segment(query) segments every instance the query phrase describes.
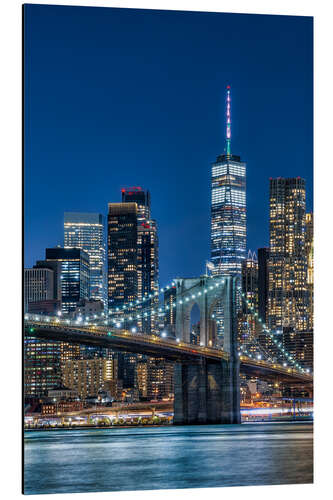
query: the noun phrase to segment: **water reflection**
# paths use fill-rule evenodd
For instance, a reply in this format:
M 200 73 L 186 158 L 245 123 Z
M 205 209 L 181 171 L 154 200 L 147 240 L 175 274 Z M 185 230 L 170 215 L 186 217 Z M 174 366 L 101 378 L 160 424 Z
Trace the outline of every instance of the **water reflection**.
M 158 489 L 169 488 L 210 487 L 242 485 L 309 483 L 313 481 L 313 460 L 312 423 L 263 423 L 228 426 L 205 426 L 68 430 L 30 431 L 25 432 L 25 493 L 51 493 Z

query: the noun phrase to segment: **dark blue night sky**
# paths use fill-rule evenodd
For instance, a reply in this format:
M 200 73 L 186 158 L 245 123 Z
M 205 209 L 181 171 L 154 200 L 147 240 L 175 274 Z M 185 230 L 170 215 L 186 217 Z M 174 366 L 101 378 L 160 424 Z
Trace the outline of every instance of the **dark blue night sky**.
M 209 257 L 210 215 L 210 165 L 224 149 L 224 105 L 226 84 L 230 84 L 232 91 L 232 153 L 239 155 L 247 164 L 248 249 L 268 246 L 268 199 L 269 177 L 305 177 L 307 184 L 307 206 L 312 209 L 313 155 L 313 83 L 312 18 L 299 17 L 201 13 L 27 5 L 25 13 L 25 66 L 26 70 L 25 105 L 25 243 L 26 265 L 32 266 L 36 259 L 44 258 L 45 248 L 63 243 L 63 211 L 94 211 L 107 214 L 107 202 L 121 202 L 121 187 L 140 186 L 151 191 L 153 217 L 158 220 L 160 245 L 160 281 L 161 287 L 176 276 L 195 276 L 203 273 L 205 262 Z

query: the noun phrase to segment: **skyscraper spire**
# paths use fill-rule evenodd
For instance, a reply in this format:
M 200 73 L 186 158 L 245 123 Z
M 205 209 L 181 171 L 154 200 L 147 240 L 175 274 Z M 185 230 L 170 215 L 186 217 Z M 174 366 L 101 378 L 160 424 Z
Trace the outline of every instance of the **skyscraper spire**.
M 227 156 L 231 156 L 231 102 L 230 89 L 230 85 L 227 85 L 226 109 L 226 154 Z

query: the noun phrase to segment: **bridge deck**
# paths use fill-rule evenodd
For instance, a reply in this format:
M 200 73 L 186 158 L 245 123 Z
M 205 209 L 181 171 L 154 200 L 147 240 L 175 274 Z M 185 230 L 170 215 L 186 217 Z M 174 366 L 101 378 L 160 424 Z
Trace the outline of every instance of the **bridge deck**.
M 218 363 L 223 359 L 228 360 L 229 354 L 220 349 L 188 344 L 168 338 L 164 339 L 154 335 L 134 334 L 125 330 L 115 330 L 101 325 L 91 326 L 75 326 L 64 321 L 44 322 L 33 320 L 25 320 L 25 335 L 36 337 L 47 340 L 53 340 L 107 348 L 115 350 L 138 353 L 154 357 L 161 357 L 174 362 L 191 363 L 205 360 Z M 255 360 L 241 354 L 240 359 L 240 372 L 248 375 L 297 384 L 311 384 L 313 380 L 312 375 L 301 373 L 291 368 L 287 368 L 277 364 L 272 364 L 262 360 Z

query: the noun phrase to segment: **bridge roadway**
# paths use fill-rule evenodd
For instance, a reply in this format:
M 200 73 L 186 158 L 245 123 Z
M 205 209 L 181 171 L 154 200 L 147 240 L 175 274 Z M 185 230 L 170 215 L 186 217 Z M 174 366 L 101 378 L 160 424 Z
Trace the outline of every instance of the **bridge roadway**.
M 66 320 L 59 320 L 40 321 L 29 319 L 24 321 L 26 336 L 31 336 L 46 340 L 55 340 L 92 346 L 97 346 L 116 350 L 143 354 L 153 357 L 162 357 L 172 362 L 191 363 L 206 361 L 218 363 L 222 360 L 229 360 L 229 354 L 220 349 L 189 344 L 182 342 L 178 342 L 174 339 L 136 333 L 120 329 L 114 330 L 109 327 L 100 325 L 75 325 L 66 323 Z M 312 374 L 301 373 L 296 370 L 276 364 L 272 364 L 263 360 L 256 360 L 241 354 L 240 359 L 240 371 L 244 374 L 269 380 L 278 380 L 286 383 L 307 385 L 313 383 Z

